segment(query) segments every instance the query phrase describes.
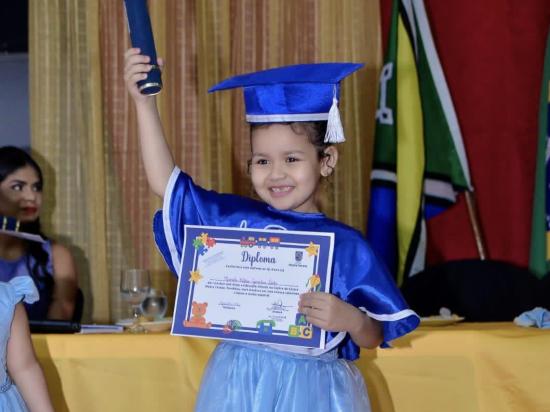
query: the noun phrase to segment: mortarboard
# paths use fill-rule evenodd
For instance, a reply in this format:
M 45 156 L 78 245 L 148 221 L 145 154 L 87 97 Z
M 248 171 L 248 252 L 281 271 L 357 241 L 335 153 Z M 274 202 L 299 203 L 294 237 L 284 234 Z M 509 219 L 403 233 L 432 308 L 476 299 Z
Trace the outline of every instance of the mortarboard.
M 20 231 L 20 221 L 12 217 L 0 215 L 0 234 L 4 234 L 24 239 L 41 243 L 45 242 L 44 238 L 37 234 L 29 233 Z
M 339 143 L 345 141 L 338 108 L 340 81 L 364 65 L 356 63 L 318 63 L 286 66 L 245 74 L 229 78 L 210 88 L 209 92 L 242 87 L 244 91 L 244 96 L 246 112 L 246 120 L 250 123 L 263 123 L 309 121 L 327 121 L 327 133 L 325 137 L 325 143 Z

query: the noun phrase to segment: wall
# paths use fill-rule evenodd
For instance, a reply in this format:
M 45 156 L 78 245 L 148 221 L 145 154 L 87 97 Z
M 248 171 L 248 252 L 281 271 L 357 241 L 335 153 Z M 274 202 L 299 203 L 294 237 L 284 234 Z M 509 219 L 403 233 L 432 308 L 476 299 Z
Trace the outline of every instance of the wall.
M 26 148 L 30 146 L 29 108 L 28 89 L 28 55 L 24 53 L 0 54 L 0 146 L 11 145 Z

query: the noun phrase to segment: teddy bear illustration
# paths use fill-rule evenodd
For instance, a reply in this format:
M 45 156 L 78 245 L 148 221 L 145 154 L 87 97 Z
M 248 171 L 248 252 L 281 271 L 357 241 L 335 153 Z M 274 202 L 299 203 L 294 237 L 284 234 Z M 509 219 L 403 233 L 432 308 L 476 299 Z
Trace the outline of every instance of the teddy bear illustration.
M 208 302 L 200 303 L 193 301 L 192 304 L 192 315 L 190 319 L 183 322 L 185 327 L 206 328 L 211 328 L 211 323 L 206 321 L 204 316 L 206 312 L 208 304 Z

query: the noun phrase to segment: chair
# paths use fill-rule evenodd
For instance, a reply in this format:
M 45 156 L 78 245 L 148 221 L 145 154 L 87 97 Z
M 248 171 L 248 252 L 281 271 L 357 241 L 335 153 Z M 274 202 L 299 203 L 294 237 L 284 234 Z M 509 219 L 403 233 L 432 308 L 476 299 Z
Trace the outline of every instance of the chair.
M 72 319 L 72 322 L 80 323 L 82 318 L 84 305 L 84 296 L 82 290 L 78 287 L 75 301 L 75 305 Z

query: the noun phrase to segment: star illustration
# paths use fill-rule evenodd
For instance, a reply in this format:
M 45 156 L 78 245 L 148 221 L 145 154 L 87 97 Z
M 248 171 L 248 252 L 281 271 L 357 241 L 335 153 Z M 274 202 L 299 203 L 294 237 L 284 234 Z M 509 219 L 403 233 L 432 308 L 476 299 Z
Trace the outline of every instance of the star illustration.
M 321 283 L 320 276 L 316 274 L 313 274 L 308 280 L 308 284 L 311 289 L 313 290 Z
M 317 256 L 318 254 L 318 252 L 319 246 L 315 244 L 312 242 L 310 242 L 309 246 L 305 248 L 305 249 L 308 254 L 308 256 Z
M 200 238 L 201 240 L 203 245 L 207 245 L 208 239 L 208 234 L 206 233 L 201 233 Z
M 199 271 L 190 271 L 190 276 L 189 281 L 192 282 L 196 283 L 200 281 L 203 277 L 200 273 Z

